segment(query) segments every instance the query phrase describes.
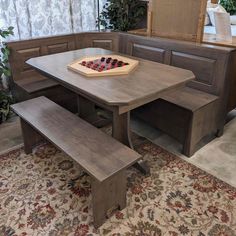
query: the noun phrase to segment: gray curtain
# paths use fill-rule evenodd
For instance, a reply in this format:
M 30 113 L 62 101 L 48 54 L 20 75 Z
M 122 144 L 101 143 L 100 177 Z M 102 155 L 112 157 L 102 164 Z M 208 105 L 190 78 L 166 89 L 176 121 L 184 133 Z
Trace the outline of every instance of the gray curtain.
M 0 25 L 6 27 L 13 26 L 15 35 L 10 39 L 25 39 L 46 36 L 71 33 L 83 31 L 94 30 L 96 29 L 97 10 L 97 0 L 0 0 Z M 106 0 L 99 0 L 101 8 Z

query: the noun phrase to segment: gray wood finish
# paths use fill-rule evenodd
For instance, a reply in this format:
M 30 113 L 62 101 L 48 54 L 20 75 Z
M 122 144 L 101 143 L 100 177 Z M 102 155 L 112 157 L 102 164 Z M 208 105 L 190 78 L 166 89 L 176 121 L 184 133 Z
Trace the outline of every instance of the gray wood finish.
M 214 95 L 203 92 L 199 90 L 194 89 L 187 87 L 185 87 L 180 89 L 172 91 L 162 96 L 162 99 L 176 105 L 180 105 L 184 108 L 189 110 L 193 112 L 200 109 L 205 106 L 206 106 L 210 103 L 214 102 L 219 99 L 219 97 Z
M 12 81 L 11 85 L 14 97 L 15 97 L 16 101 L 22 101 L 39 96 L 46 96 L 66 108 L 74 112 L 77 111 L 75 99 L 75 94 L 68 90 L 62 87 L 55 81 L 49 78 L 42 75 L 24 62 L 33 57 L 50 54 L 62 52 L 75 49 L 75 41 L 73 35 L 67 35 L 65 36 L 44 38 L 10 42 L 7 44 L 11 52 L 9 59 L 12 73 Z
M 157 99 L 164 93 L 172 89 L 184 86 L 184 84 L 194 78 L 194 74 L 190 71 L 144 60 L 140 60 L 137 68 L 128 75 L 122 76 L 115 76 L 96 78 L 89 78 L 74 72 L 67 69 L 69 63 L 85 56 L 98 55 L 98 56 L 112 54 L 114 52 L 102 49 L 89 48 L 80 50 L 40 57 L 30 59 L 26 62 L 36 69 L 54 79 L 62 85 L 94 103 L 112 111 L 113 115 L 112 132 L 113 137 L 129 147 L 133 148 L 132 142 L 130 138 L 130 110 Z M 149 175 L 149 169 L 143 161 L 135 165 L 145 174 Z
M 130 166 L 140 159 L 140 155 L 109 136 L 76 116 L 53 102 L 44 97 L 37 98 L 13 105 L 12 108 L 23 120 L 29 124 L 42 135 L 71 157 L 77 162 L 79 163 L 84 170 L 98 181 L 102 182 L 114 174 Z
M 154 61 L 161 63 L 164 63 L 165 56 L 165 52 L 166 52 L 164 49 L 148 46 L 143 45 L 134 43 L 136 44 L 133 45 L 132 54 L 133 56 L 141 58 L 148 60 L 150 60 L 152 61 L 154 57 L 155 59 Z
M 38 132 L 34 131 L 36 130 L 32 128 L 32 127 L 27 124 L 24 119 L 20 118 L 21 127 L 22 131 L 22 133 L 24 144 L 24 150 L 26 154 L 31 154 L 33 150 L 33 147 L 39 143 L 41 140 L 42 142 L 42 137 L 40 136 Z
M 118 51 L 118 33 L 112 33 L 104 32 L 106 33 L 91 32 L 89 33 L 83 33 L 40 38 L 27 40 L 8 42 L 7 45 L 11 52 L 9 59 L 12 72 L 11 88 L 16 101 L 21 101 L 40 96 L 45 96 L 49 98 L 60 105 L 73 112 L 77 112 L 76 97 L 74 93 L 62 87 L 54 80 L 42 75 L 24 62 L 30 58 L 73 50 L 90 46 L 103 48 Z
M 187 92 L 183 93 L 182 88 L 173 88 L 177 91 L 167 99 L 166 94 L 160 94 L 161 100 L 156 101 L 153 109 L 148 105 L 150 113 L 142 106 L 142 111 L 146 111 L 146 116 L 139 108 L 138 115 L 142 114 L 143 118 L 152 124 L 175 137 L 183 143 L 187 143 L 184 139 L 187 135 L 190 118 L 196 104 L 199 109 L 203 109 L 207 113 L 211 111 L 212 102 L 209 100 L 202 101 L 202 97 L 213 95 L 219 97 L 215 102 L 213 116 L 202 123 L 197 122 L 200 130 L 204 130 L 198 141 L 206 138 L 202 137 L 211 133 L 222 136 L 226 115 L 227 113 L 236 107 L 236 100 L 235 91 L 236 85 L 235 74 L 236 50 L 232 48 L 227 48 L 205 44 L 199 44 L 167 39 L 163 38 L 145 37 L 124 33 L 112 32 L 86 32 L 76 34 L 13 42 L 7 43 L 11 51 L 10 61 L 13 72 L 14 87 L 13 92 L 18 101 L 44 95 L 76 113 L 76 96 L 71 92 L 72 88 L 67 89 L 59 86 L 57 82 L 41 75 L 24 62 L 33 57 L 71 50 L 92 47 L 99 47 L 149 60 L 190 70 L 194 72 L 196 79 L 186 84 L 188 88 L 192 88 L 193 93 L 190 100 Z M 147 104 L 157 98 L 156 93 L 149 97 L 131 105 L 127 105 L 117 106 L 110 106 L 100 101 L 98 105 L 113 112 L 113 117 L 130 111 L 143 104 Z M 83 94 L 83 98 L 91 100 L 94 103 L 98 103 L 98 100 Z M 151 92 L 152 85 L 148 79 L 143 86 L 147 86 Z M 129 132 L 121 132 L 124 140 L 128 140 Z M 117 126 L 126 127 L 119 117 L 115 120 L 122 122 Z M 210 127 L 207 134 L 204 127 Z M 133 92 L 129 89 L 128 93 L 135 93 L 136 86 Z M 179 99 L 183 94 L 186 98 Z M 128 88 L 133 84 L 127 83 Z M 199 91 L 203 93 L 199 97 Z M 156 121 L 152 120 L 154 115 Z M 181 122 L 180 117 L 185 121 Z M 160 108 L 160 113 L 156 110 Z M 86 106 L 89 102 L 85 102 Z M 86 108 L 82 110 L 90 110 Z M 93 115 L 89 117 L 97 117 Z M 195 132 L 193 128 L 191 132 Z
M 185 139 L 184 138 L 183 153 L 187 156 L 191 156 L 202 146 L 198 146 L 199 143 L 205 136 L 218 133 L 215 125 L 216 121 L 212 121 L 214 120 L 217 114 L 217 108 L 219 104 L 219 97 L 194 89 L 186 87 L 174 91 L 162 96 L 162 99 L 169 103 L 174 104 L 183 108 L 190 112 L 189 120 L 186 125 L 187 127 Z M 212 138 L 208 137 L 206 141 L 210 141 Z
M 77 92 L 77 93 L 86 95 L 106 105 L 113 106 L 131 106 L 135 104 L 139 106 L 153 100 L 157 99 L 163 92 L 173 88 L 182 86 L 187 82 L 195 78 L 195 77 L 191 71 L 186 70 L 170 66 L 152 62 L 140 59 L 140 64 L 135 70 L 128 75 L 122 76 L 116 76 L 97 78 L 89 78 L 74 72 L 67 69 L 68 64 L 76 60 L 85 56 L 113 54 L 113 52 L 102 49 L 87 48 L 80 50 L 51 55 L 29 59 L 27 63 L 38 70 L 54 79 L 59 83 Z
M 101 48 L 118 52 L 119 48 L 119 33 L 115 32 L 83 32 L 85 33 L 81 33 L 75 34 L 76 49 L 81 49 L 91 47 L 97 48 Z
M 126 205 L 126 169 L 131 165 L 140 159 L 140 155 L 131 149 L 127 147 L 88 123 L 44 97 L 37 98 L 13 105 L 12 108 L 20 117 L 22 130 L 24 141 L 24 147 L 26 154 L 32 153 L 33 147 L 44 137 L 76 161 L 92 178 L 91 189 L 92 187 L 92 203 L 94 222 L 95 227 L 101 226 L 104 222 L 114 211 L 118 209 L 122 210 Z
M 183 150 L 185 155 L 190 156 L 200 147 L 205 144 L 210 140 L 209 136 L 213 137 L 222 135 L 227 112 L 231 109 L 228 107 L 232 107 L 234 82 L 233 75 L 236 70 L 232 68 L 236 55 L 236 50 L 231 48 L 215 47 L 205 44 L 196 44 L 187 42 L 157 38 L 142 37 L 133 35 L 129 35 L 120 33 L 120 51 L 134 56 L 137 51 L 141 57 L 146 58 L 145 53 L 142 57 L 140 50 L 143 44 L 143 48 L 149 48 L 148 56 L 151 60 L 156 61 L 160 60 L 156 55 L 155 47 L 165 52 L 163 62 L 166 64 L 192 70 L 197 78 L 186 84 L 187 88 L 178 88 L 174 91 L 162 95 L 161 99 L 147 106 L 137 110 L 136 114 L 143 119 L 147 121 L 151 124 L 173 136 L 183 143 Z M 179 117 L 183 117 L 184 123 L 176 121 Z M 158 107 L 162 112 L 155 111 Z M 137 50 L 137 45 L 141 45 Z
M 126 184 L 127 180 L 125 171 L 124 170 L 102 182 L 98 182 L 95 180 L 92 181 L 92 205 L 95 222 L 94 220 L 94 227 L 98 227 L 103 224 L 105 220 L 111 216 L 117 209 L 122 210 L 126 207 Z

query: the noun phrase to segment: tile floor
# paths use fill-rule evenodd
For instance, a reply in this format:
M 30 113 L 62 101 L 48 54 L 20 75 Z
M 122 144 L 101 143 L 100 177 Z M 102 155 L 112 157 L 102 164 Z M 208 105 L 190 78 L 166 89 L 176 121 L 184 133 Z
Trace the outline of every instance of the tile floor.
M 180 157 L 207 172 L 217 177 L 232 186 L 236 187 L 236 117 L 236 111 L 230 114 L 228 122 L 225 127 L 224 134 L 222 137 L 215 139 L 197 152 L 191 158 L 187 158 L 187 157 L 181 154 L 182 145 L 167 135 L 164 134 L 160 131 L 146 124 L 142 123 L 138 120 L 133 120 L 132 125 L 133 130 L 140 135 L 144 136 L 156 144 L 164 148 Z

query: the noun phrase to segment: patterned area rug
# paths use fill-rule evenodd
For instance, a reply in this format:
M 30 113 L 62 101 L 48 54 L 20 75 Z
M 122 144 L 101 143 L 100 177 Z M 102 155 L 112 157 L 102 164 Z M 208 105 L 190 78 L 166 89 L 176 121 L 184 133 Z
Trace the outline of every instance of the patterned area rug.
M 51 145 L 45 144 L 38 147 L 32 155 L 25 155 L 22 148 L 0 156 L 0 236 L 7 236 L 68 236 L 102 235 L 127 236 L 174 236 L 181 235 L 202 236 L 206 235 L 213 236 L 236 236 L 236 190 L 223 182 L 146 140 L 140 138 L 136 143 L 136 150 L 144 156 L 151 168 L 151 176 L 146 178 L 132 168 L 127 171 L 128 179 L 127 208 L 118 212 L 96 231 L 92 223 L 90 184 L 90 178 L 86 176 L 81 176 L 80 168 L 74 161 Z

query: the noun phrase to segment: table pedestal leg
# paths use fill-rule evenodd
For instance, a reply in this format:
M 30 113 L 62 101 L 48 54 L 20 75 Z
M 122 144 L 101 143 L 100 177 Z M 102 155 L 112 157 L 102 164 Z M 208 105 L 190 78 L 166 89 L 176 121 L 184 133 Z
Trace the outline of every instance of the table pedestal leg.
M 95 108 L 95 104 L 87 99 L 84 98 L 80 96 L 78 96 L 77 99 L 78 109 L 78 113 L 79 117 L 80 117 L 93 125 L 98 128 L 99 128 L 106 126 L 111 121 L 98 115 L 97 111 Z
M 115 139 L 126 145 L 131 148 L 134 149 L 130 135 L 130 112 L 129 112 L 122 114 L 118 114 L 117 112 L 113 112 L 113 118 L 112 135 Z M 150 174 L 150 169 L 147 165 L 145 161 L 141 160 L 135 164 L 134 163 L 134 167 L 143 173 L 143 174 L 148 175 Z

